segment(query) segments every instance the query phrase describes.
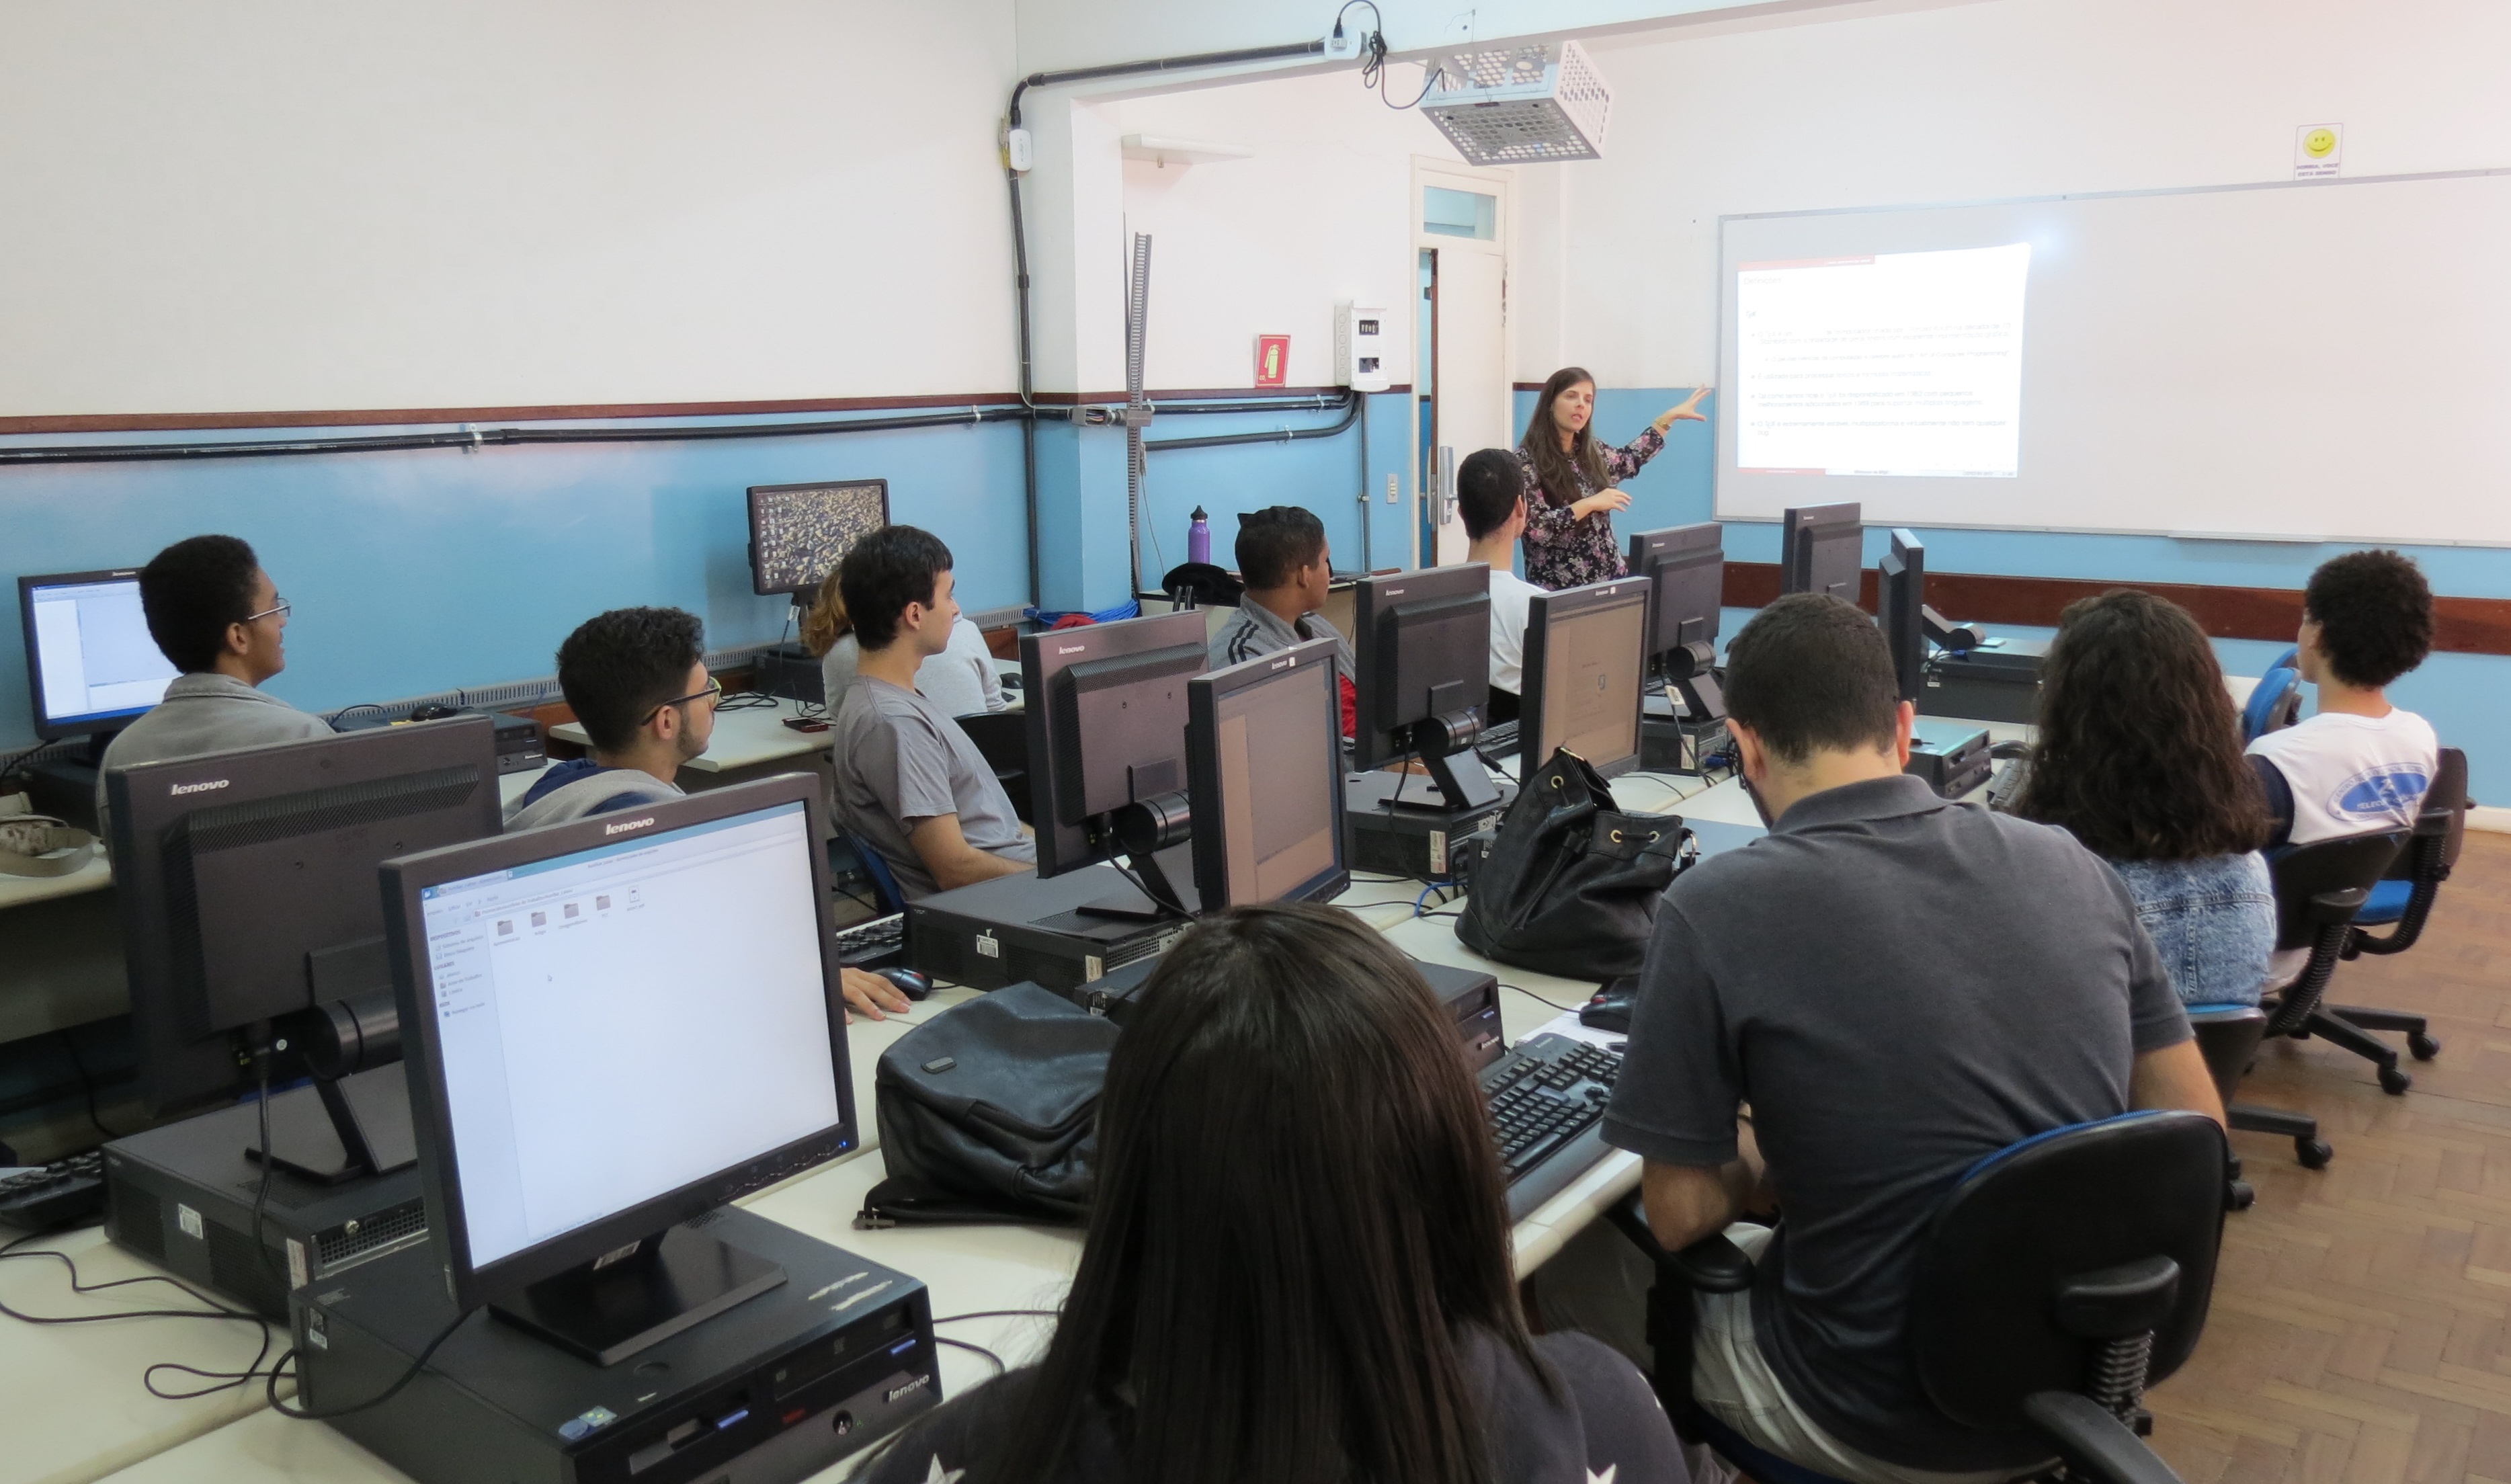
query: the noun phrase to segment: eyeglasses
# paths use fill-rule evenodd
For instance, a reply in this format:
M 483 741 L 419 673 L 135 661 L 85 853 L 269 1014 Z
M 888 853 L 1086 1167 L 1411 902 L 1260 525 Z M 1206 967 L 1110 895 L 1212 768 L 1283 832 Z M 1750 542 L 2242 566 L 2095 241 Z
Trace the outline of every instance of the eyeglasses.
M 275 614 L 285 616 L 292 611 L 292 604 L 283 601 L 268 608 L 248 616 L 243 622 L 251 623 Z
M 647 713 L 639 722 L 640 726 L 651 722 L 662 710 L 676 706 L 681 706 L 704 700 L 712 704 L 719 702 L 724 691 L 720 679 L 711 678 L 707 686 L 699 691 L 663 703 Z

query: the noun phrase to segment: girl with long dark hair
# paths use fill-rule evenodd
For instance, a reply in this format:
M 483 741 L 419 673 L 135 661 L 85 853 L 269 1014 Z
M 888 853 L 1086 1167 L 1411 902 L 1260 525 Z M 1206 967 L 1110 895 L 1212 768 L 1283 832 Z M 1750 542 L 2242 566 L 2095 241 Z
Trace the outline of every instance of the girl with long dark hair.
M 2119 872 L 2183 1002 L 2259 1002 L 2278 925 L 2268 872 L 2260 850 L 2270 831 L 2261 785 L 2244 758 L 2239 722 L 2211 644 L 2193 617 L 2179 605 L 2139 590 L 2116 590 L 2068 605 L 2043 664 L 2037 743 L 2014 813 L 2066 829 Z
M 1687 1482 L 1670 1426 L 1637 1370 L 1600 1343 L 1579 1335 L 1529 1336 L 1516 1304 L 1504 1193 L 1484 1108 L 1449 1024 L 1415 968 L 1377 934 L 1333 908 L 1282 904 L 1235 908 L 1192 929 L 1159 965 L 1113 1055 L 1101 1107 L 1099 1183 L 1079 1269 L 1044 1360 L 959 1396 L 902 1436 L 868 1470 L 872 1483 L 1043 1484 L 1101 1480 L 1167 1484 L 1580 1484 L 1597 1474 L 1627 1484 Z
M 1631 497 L 1615 487 L 1633 476 L 1664 447 L 1666 430 L 1677 420 L 1707 420 L 1697 408 L 1708 388 L 1696 388 L 1685 402 L 1664 412 L 1631 444 L 1610 449 L 1595 437 L 1592 426 L 1595 402 L 1595 379 L 1584 369 L 1572 367 L 1556 371 L 1545 383 L 1521 441 L 1519 455 L 1524 471 L 1527 515 L 1525 536 L 1527 578 L 1539 586 L 1556 590 L 1622 576 L 1626 568 L 1612 529 L 1611 514 L 1629 507 Z

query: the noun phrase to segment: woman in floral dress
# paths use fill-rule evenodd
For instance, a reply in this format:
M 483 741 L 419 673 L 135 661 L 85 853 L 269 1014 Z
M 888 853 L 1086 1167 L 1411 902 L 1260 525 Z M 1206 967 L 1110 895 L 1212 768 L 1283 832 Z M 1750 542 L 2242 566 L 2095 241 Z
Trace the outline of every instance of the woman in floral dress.
M 1526 577 L 1537 585 L 1554 591 L 1625 575 L 1625 565 L 1612 528 L 1610 514 L 1628 508 L 1632 498 L 1615 486 L 1633 476 L 1664 447 L 1666 430 L 1675 420 L 1707 420 L 1697 409 L 1708 388 L 1696 388 L 1684 403 L 1664 412 L 1630 445 L 1616 449 L 1603 446 L 1591 431 L 1595 398 L 1594 377 L 1575 366 L 1556 371 L 1545 383 L 1518 451 L 1524 474 L 1527 514 L 1525 535 Z

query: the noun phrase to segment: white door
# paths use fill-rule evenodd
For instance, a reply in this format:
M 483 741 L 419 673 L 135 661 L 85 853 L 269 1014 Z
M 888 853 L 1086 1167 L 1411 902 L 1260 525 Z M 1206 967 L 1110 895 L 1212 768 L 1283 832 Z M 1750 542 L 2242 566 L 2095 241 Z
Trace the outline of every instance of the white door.
M 1423 450 L 1426 548 L 1420 555 L 1425 564 L 1444 565 L 1464 561 L 1469 538 L 1454 513 L 1451 488 L 1440 481 L 1478 449 L 1513 446 L 1511 386 L 1507 378 L 1505 328 L 1509 181 L 1505 176 L 1419 160 L 1414 171 L 1415 242 L 1434 257 L 1424 308 L 1435 317 L 1428 337 L 1435 359 L 1428 378 L 1431 401 Z

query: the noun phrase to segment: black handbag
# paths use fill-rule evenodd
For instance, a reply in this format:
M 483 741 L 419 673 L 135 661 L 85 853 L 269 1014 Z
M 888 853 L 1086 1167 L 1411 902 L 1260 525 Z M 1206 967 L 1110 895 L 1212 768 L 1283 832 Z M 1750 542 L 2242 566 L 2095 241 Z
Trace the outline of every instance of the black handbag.
M 1085 1220 L 1093 1187 L 1097 1109 L 1119 1027 L 1032 983 L 1019 983 L 952 1007 L 908 1033 L 880 1055 L 875 1074 L 876 1117 L 887 1177 L 869 1192 L 855 1224 L 860 1230 L 902 1224 L 1016 1223 L 1077 1224 Z
M 1640 972 L 1659 896 L 1698 850 L 1680 816 L 1621 812 L 1604 781 L 1584 760 L 1563 748 L 1525 783 L 1501 821 L 1495 843 L 1473 877 L 1455 934 L 1470 949 L 1486 957 L 1565 978 L 1605 981 Z

